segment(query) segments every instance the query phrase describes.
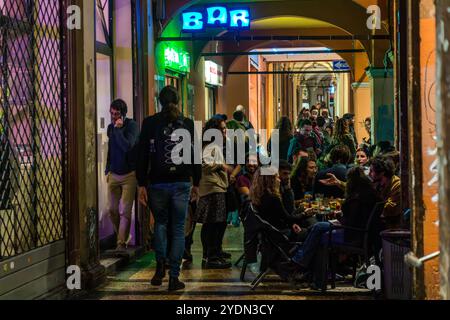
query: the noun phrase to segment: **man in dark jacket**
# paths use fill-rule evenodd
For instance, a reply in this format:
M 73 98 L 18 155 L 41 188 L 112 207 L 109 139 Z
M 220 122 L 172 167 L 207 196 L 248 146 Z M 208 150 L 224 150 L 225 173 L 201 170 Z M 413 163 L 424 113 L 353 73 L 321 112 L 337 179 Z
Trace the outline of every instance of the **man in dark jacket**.
M 290 163 L 294 163 L 294 159 L 297 153 L 302 150 L 312 150 L 318 156 L 322 153 L 321 146 L 316 136 L 313 132 L 312 122 L 307 119 L 300 121 L 300 132 L 294 136 L 291 140 L 288 152 L 288 159 Z
M 187 130 L 190 136 L 189 146 L 193 146 L 194 136 L 194 124 L 192 120 L 183 117 L 178 108 L 179 98 L 176 88 L 168 86 L 161 91 L 159 98 L 162 107 L 162 111 L 144 120 L 139 141 L 139 154 L 137 175 L 139 187 L 139 202 L 145 206 L 149 205 L 155 219 L 155 239 L 154 243 L 157 263 L 157 270 L 151 281 L 152 285 L 160 286 L 166 274 L 165 266 L 167 259 L 170 264 L 169 292 L 184 289 L 185 285 L 179 280 L 180 268 L 185 246 L 185 222 L 188 210 L 189 200 L 196 201 L 198 197 L 198 188 L 201 176 L 201 164 L 195 165 L 193 152 L 189 163 L 175 161 L 173 152 L 176 144 L 173 140 L 173 136 L 178 129 Z M 168 229 L 170 229 L 171 243 L 168 253 L 167 239 Z
M 127 105 L 123 100 L 119 99 L 112 102 L 110 109 L 112 123 L 108 126 L 107 133 L 109 139 L 108 144 L 108 151 L 106 169 L 105 173 L 107 177 L 109 203 L 108 212 L 117 236 L 117 250 L 124 250 L 130 239 L 130 230 L 132 210 L 135 197 L 137 184 L 136 179 L 136 145 L 139 135 L 139 131 L 137 123 L 133 119 L 126 118 L 127 110 Z
M 344 190 L 336 186 L 330 186 L 322 184 L 320 181 L 328 178 L 328 174 L 331 174 L 335 176 L 341 181 L 346 181 L 347 177 L 348 165 L 351 157 L 349 148 L 344 145 L 338 145 L 331 150 L 330 155 L 330 159 L 333 166 L 330 168 L 319 172 L 316 177 L 313 189 L 314 195 L 323 194 L 325 197 L 344 198 L 345 193 Z

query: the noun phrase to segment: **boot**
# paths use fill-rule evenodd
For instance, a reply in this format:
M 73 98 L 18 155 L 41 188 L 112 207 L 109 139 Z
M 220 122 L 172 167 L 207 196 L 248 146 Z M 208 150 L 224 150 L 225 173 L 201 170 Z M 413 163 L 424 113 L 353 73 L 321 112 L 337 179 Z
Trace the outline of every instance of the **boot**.
M 185 284 L 179 280 L 180 279 L 174 277 L 170 277 L 169 280 L 169 285 L 168 290 L 170 291 L 174 291 L 181 290 L 185 288 Z
M 162 284 L 162 282 L 166 275 L 166 262 L 164 261 L 159 261 L 158 260 L 155 274 L 151 281 L 151 284 L 154 286 L 161 286 Z

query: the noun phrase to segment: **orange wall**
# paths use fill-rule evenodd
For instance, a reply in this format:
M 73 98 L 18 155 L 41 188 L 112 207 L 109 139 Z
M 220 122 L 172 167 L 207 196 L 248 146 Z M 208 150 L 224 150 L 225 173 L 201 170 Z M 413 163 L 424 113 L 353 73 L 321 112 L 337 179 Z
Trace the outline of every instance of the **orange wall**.
M 238 105 L 243 105 L 247 110 L 247 114 L 248 116 L 249 100 L 249 84 L 247 75 L 228 75 L 226 81 L 224 88 L 225 95 L 226 97 L 225 106 L 223 109 L 230 119 L 232 115 Z M 248 70 L 248 56 L 240 56 L 235 62 L 230 70 L 231 71 L 239 71 Z
M 421 6 L 420 33 L 421 38 L 420 57 L 421 64 L 422 112 L 422 143 L 423 165 L 423 197 L 425 208 L 424 231 L 424 251 L 425 255 L 432 253 L 439 250 L 439 229 L 435 222 L 439 220 L 438 203 L 432 199 L 438 194 L 438 182 L 434 180 L 438 176 L 437 166 L 437 153 L 436 155 L 437 146 L 434 137 L 436 134 L 435 93 L 435 84 L 436 45 L 435 12 L 433 0 L 421 0 Z M 439 260 L 435 259 L 425 264 L 425 286 L 427 299 L 439 299 L 440 282 L 439 271 Z
M 369 83 L 362 82 L 364 83 L 354 84 L 353 89 L 353 96 L 355 111 L 355 129 L 358 143 L 361 143 L 363 138 L 369 138 L 364 126 L 364 122 L 367 117 L 371 117 L 371 89 Z

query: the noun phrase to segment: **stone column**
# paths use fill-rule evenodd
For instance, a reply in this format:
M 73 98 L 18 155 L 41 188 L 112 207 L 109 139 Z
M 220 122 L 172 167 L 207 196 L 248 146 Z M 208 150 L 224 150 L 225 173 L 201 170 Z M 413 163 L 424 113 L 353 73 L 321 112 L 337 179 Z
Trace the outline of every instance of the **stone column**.
M 372 143 L 374 144 L 380 141 L 389 141 L 393 144 L 395 140 L 395 118 L 394 95 L 394 85 L 393 70 L 391 69 L 377 68 L 371 68 L 366 72 L 370 80 L 370 84 L 372 95 L 371 107 L 372 111 Z
M 82 15 L 82 30 L 71 30 L 68 34 L 68 168 L 68 185 L 67 189 L 68 205 L 68 238 L 69 264 L 78 265 L 82 271 L 82 290 L 89 290 L 100 284 L 105 278 L 105 269 L 99 264 L 98 216 L 97 177 L 96 132 L 96 82 L 95 69 L 96 65 L 95 52 L 95 1 L 74 0 L 71 4 L 80 6 Z

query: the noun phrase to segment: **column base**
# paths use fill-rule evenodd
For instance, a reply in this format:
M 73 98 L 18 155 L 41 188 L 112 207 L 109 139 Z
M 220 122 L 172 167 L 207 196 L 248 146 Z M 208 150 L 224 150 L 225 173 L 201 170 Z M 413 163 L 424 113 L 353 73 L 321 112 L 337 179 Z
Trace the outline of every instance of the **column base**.
M 86 270 L 85 268 L 82 272 L 82 286 L 83 290 L 89 290 L 87 291 L 94 289 L 103 283 L 106 279 L 106 272 L 105 267 L 100 264 L 97 262 L 98 263 L 94 265 L 90 265 Z

